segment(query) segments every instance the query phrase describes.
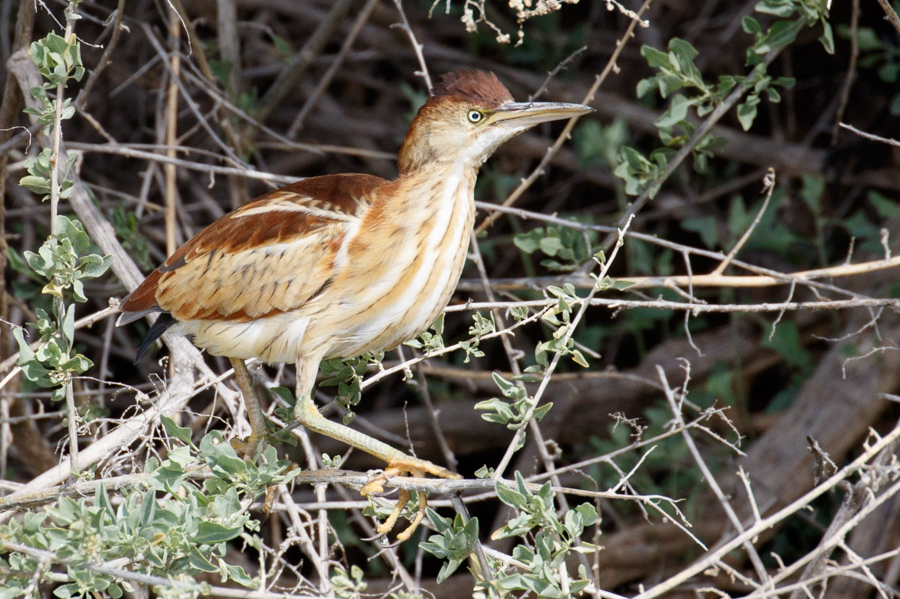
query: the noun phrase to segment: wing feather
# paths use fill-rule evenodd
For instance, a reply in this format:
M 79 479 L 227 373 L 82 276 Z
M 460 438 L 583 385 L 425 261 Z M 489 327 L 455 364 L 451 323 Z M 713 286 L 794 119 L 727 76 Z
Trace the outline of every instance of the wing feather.
M 264 195 L 219 219 L 182 246 L 122 302 L 124 312 L 165 311 L 179 321 L 202 320 L 226 320 L 243 322 L 294 310 L 321 292 L 333 278 L 335 258 L 348 232 L 359 220 L 369 204 L 367 199 L 374 188 L 384 183 L 383 179 L 368 175 L 331 175 L 306 179 Z

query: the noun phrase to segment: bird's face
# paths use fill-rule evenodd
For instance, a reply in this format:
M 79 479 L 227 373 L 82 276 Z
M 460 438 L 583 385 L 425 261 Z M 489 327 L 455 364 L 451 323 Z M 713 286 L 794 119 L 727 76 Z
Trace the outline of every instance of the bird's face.
M 466 106 L 465 115 L 468 143 L 462 159 L 471 161 L 476 167 L 482 165 L 498 147 L 513 137 L 540 123 L 566 119 L 592 112 L 592 108 L 577 104 L 541 102 L 514 102 L 510 101 L 492 108 Z
M 540 123 L 564 119 L 592 112 L 592 108 L 577 104 L 542 102 L 523 102 L 506 101 L 492 106 L 455 99 L 448 99 L 419 113 L 401 154 L 419 166 L 429 162 L 456 163 L 465 168 L 478 168 L 491 156 L 498 147 L 513 137 Z
M 494 74 L 464 69 L 445 74 L 432 91 L 432 96 L 419 110 L 411 125 L 398 156 L 398 166 L 401 174 L 412 172 L 432 164 L 453 164 L 461 168 L 478 169 L 502 143 L 539 123 L 568 118 L 592 112 L 592 108 L 576 104 L 537 102 L 515 103 L 510 93 Z

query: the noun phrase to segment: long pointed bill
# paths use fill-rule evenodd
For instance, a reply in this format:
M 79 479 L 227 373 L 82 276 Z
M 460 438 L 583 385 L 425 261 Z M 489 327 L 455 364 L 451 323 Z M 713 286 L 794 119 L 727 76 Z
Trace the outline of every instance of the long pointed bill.
M 569 103 L 543 102 L 509 102 L 501 106 L 488 117 L 488 124 L 506 128 L 527 128 L 545 122 L 566 119 L 586 114 L 596 110 L 584 105 Z

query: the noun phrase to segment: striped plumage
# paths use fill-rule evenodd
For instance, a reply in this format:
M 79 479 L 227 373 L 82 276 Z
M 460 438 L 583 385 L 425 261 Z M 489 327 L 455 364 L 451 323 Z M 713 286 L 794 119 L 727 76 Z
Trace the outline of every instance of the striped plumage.
M 297 417 L 306 427 L 339 439 L 387 460 L 390 472 L 455 476 L 442 468 L 414 458 L 322 418 L 312 404 L 311 393 L 319 363 L 323 358 L 356 356 L 367 351 L 389 349 L 427 329 L 446 306 L 463 268 L 474 217 L 474 186 L 478 169 L 499 145 L 537 123 L 580 115 L 592 110 L 581 105 L 549 103 L 517 103 L 492 73 L 460 71 L 445 75 L 415 117 L 398 155 L 399 177 L 391 182 L 371 175 L 351 174 L 312 177 L 263 195 L 211 224 L 178 250 L 123 301 L 121 324 L 153 312 L 163 313 L 142 343 L 141 352 L 167 329 L 193 336 L 193 342 L 213 354 L 230 357 L 237 371 L 243 367 L 242 359 L 257 357 L 269 363 L 294 361 L 297 365 Z M 252 388 L 241 387 L 250 410 Z M 261 437 L 255 429 L 253 442 Z

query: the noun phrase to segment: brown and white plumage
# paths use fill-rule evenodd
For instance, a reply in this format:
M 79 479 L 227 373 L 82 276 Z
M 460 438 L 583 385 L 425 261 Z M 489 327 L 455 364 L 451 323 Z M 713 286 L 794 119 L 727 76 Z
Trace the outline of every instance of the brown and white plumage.
M 192 335 L 194 343 L 213 354 L 230 357 L 237 370 L 243 367 L 242 359 L 257 357 L 269 363 L 294 361 L 297 365 L 297 418 L 309 428 L 344 441 L 387 460 L 393 471 L 452 476 L 446 470 L 398 451 L 321 417 L 312 403 L 311 392 L 320 360 L 331 356 L 351 357 L 373 350 L 389 349 L 427 329 L 446 306 L 462 271 L 475 212 L 473 191 L 478 169 L 500 144 L 537 123 L 580 115 L 592 109 L 577 104 L 516 103 L 494 74 L 461 70 L 445 75 L 414 119 L 398 155 L 399 178 L 390 181 L 364 174 L 332 175 L 309 178 L 264 195 L 214 222 L 183 246 L 123 301 L 121 324 L 155 311 L 163 314 L 145 338 L 141 352 L 171 325 L 174 331 Z M 249 405 L 252 390 L 241 387 Z

